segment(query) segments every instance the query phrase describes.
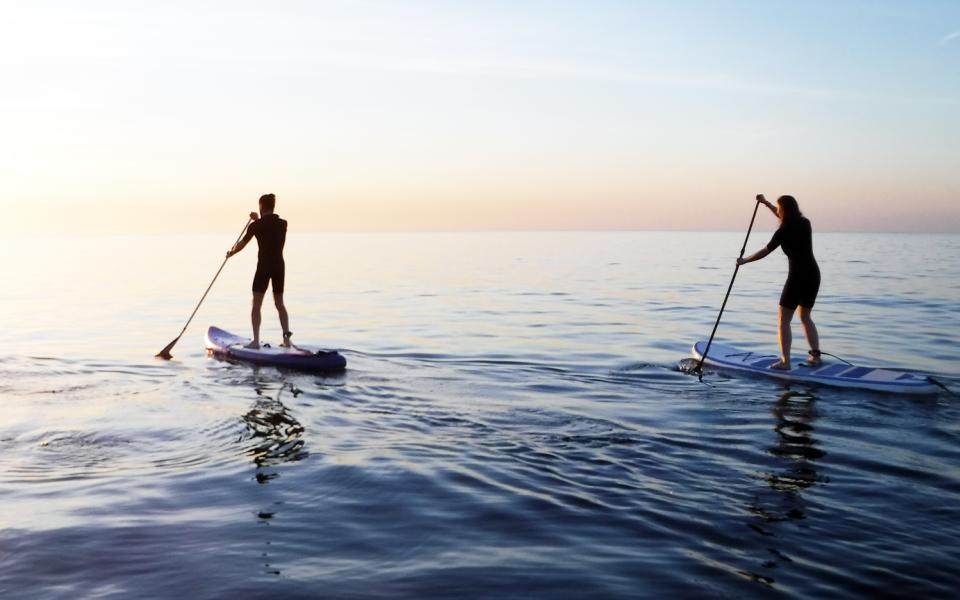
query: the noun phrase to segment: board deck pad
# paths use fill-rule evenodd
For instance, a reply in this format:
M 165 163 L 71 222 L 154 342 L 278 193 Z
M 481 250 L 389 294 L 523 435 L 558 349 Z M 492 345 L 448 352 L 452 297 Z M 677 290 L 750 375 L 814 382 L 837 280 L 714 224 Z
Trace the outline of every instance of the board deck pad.
M 262 365 L 316 372 L 343 370 L 346 366 L 346 359 L 336 351 L 304 347 L 288 348 L 262 345 L 260 349 L 251 349 L 243 347 L 252 340 L 239 336 L 211 325 L 206 332 L 205 344 L 208 354 L 223 359 L 232 359 Z
M 907 394 L 930 394 L 939 392 L 939 388 L 926 377 L 907 372 L 878 368 L 865 367 L 841 363 L 830 363 L 825 361 L 820 367 L 807 367 L 803 361 L 795 361 L 789 372 L 769 368 L 780 360 L 778 354 L 765 354 L 742 350 L 731 345 L 714 342 L 711 346 L 704 363 L 713 366 L 749 372 L 788 381 Z M 701 360 L 707 341 L 699 341 L 694 344 L 692 352 L 695 359 Z

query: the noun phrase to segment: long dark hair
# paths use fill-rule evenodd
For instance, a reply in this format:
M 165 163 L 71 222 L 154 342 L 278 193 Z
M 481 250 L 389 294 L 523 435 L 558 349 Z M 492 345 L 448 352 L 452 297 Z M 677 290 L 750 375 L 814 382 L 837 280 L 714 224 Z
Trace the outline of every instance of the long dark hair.
M 800 210 L 797 201 L 793 196 L 788 195 L 784 195 L 779 197 L 777 201 L 778 207 L 778 215 L 782 224 L 792 223 L 804 217 Z

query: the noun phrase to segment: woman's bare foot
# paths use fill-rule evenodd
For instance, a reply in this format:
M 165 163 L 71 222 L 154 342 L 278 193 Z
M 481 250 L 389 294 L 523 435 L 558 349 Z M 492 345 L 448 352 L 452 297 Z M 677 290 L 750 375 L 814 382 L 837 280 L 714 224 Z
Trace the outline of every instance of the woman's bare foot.
M 258 341 L 256 340 L 252 340 L 251 342 L 247 343 L 244 347 L 248 349 L 259 349 L 260 345 Z
M 775 370 L 789 371 L 791 368 L 789 363 L 782 358 L 768 368 Z
M 821 357 L 809 356 L 806 361 L 807 365 L 813 367 L 818 367 L 822 365 L 822 361 Z

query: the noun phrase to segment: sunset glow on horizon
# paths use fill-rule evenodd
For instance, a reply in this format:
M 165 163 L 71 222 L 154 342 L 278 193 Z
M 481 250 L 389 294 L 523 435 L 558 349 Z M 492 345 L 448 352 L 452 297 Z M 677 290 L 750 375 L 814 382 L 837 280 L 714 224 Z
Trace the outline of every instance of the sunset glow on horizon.
M 955 3 L 817 2 L 794 5 L 752 2 L 387 2 L 359 0 L 319 2 L 181 2 L 138 4 L 118 1 L 5 3 L 0 10 L 0 73 L 2 77 L 0 159 L 8 225 L 0 235 L 82 233 L 175 233 L 236 230 L 261 193 L 276 193 L 279 211 L 300 231 L 687 229 L 743 229 L 755 194 L 794 194 L 818 230 L 960 232 L 960 5 Z

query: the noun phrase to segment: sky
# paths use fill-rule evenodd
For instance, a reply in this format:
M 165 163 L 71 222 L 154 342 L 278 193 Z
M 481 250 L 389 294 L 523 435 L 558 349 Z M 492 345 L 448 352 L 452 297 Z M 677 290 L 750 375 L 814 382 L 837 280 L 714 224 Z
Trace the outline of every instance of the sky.
M 5 212 L 0 235 L 218 232 L 239 229 L 261 193 L 277 194 L 277 211 L 300 231 L 745 229 L 757 193 L 795 195 L 818 231 L 960 232 L 960 2 L 944 1 L 831 0 L 806 2 L 549 0 L 419 1 L 88 1 L 0 0 L 0 173 Z

